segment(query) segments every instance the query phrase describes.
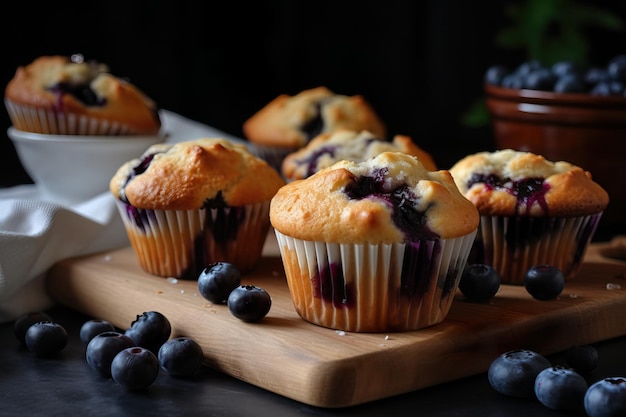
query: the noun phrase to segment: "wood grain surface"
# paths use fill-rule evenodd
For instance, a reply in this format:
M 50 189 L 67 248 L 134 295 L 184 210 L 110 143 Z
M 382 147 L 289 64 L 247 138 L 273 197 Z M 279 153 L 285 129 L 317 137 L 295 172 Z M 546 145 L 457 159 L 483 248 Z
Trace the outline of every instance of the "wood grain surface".
M 626 334 L 626 262 L 603 255 L 615 250 L 612 244 L 593 244 L 576 278 L 568 283 L 560 297 L 553 301 L 536 301 L 521 287 L 503 285 L 492 301 L 482 304 L 468 302 L 458 293 L 449 315 L 443 323 L 419 331 L 400 333 L 345 333 L 312 325 L 302 320 L 295 311 L 291 302 L 275 238 L 270 233 L 261 263 L 255 271 L 244 277 L 244 282 L 265 288 L 272 296 L 272 307 L 268 315 L 259 323 L 245 323 L 233 317 L 225 305 L 212 305 L 198 293 L 195 281 L 173 281 L 144 273 L 130 247 L 60 262 L 49 271 L 47 281 L 49 293 L 60 303 L 91 316 L 108 320 L 123 330 L 143 311 L 156 310 L 167 316 L 172 325 L 172 337 L 184 335 L 194 338 L 203 347 L 206 365 L 273 392 L 310 405 L 329 408 L 345 407 L 392 396 L 484 372 L 495 357 L 507 350 L 525 348 L 546 354 L 562 351 L 573 345 L 598 342 Z M 607 290 L 607 284 L 618 284 L 622 289 Z

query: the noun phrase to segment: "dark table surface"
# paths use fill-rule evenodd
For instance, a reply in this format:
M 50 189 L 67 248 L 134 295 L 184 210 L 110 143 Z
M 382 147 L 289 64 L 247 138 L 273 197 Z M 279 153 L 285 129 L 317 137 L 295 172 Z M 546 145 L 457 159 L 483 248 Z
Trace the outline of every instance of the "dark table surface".
M 70 337 L 69 343 L 59 355 L 51 358 L 41 358 L 26 350 L 15 338 L 12 323 L 0 324 L 0 416 L 38 417 L 73 416 L 230 416 L 388 416 L 516 416 L 553 417 L 558 415 L 585 416 L 584 410 L 566 414 L 549 410 L 534 399 L 515 399 L 501 396 L 490 387 L 486 373 L 405 394 L 352 407 L 339 409 L 317 408 L 288 399 L 205 367 L 192 379 L 175 378 L 161 372 L 153 385 L 143 392 L 128 392 L 112 380 L 102 377 L 89 367 L 85 359 L 85 346 L 79 338 L 80 325 L 90 317 L 58 305 L 47 312 L 54 320 L 65 327 Z M 598 349 L 600 361 L 598 369 L 588 378 L 590 383 L 608 376 L 626 376 L 626 336 L 593 345 Z M 564 355 L 560 353 L 548 357 L 553 364 L 565 364 Z

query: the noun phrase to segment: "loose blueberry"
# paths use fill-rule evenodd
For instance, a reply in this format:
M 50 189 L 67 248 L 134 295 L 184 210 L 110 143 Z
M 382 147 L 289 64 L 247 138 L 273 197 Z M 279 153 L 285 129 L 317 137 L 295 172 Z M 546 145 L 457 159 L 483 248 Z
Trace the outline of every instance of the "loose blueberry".
M 506 352 L 497 357 L 491 364 L 488 370 L 488 379 L 491 386 L 499 393 L 503 395 L 522 398 L 534 396 L 534 386 L 537 375 L 543 370 L 551 366 L 550 362 L 543 356 L 533 351 L 525 349 L 519 349 Z
M 41 321 L 30 326 L 26 332 L 25 337 L 25 344 L 29 351 L 33 352 L 39 356 L 52 356 L 58 353 L 64 349 L 68 342 L 68 335 L 64 327 L 57 323 L 50 321 Z
M 81 341 L 84 343 L 89 343 L 90 340 L 97 335 L 106 331 L 116 331 L 115 327 L 109 322 L 105 320 L 93 319 L 85 322 L 82 325 L 79 333 Z
M 626 377 L 609 377 L 596 382 L 589 387 L 584 398 L 584 408 L 589 417 L 611 417 L 626 416 Z
M 130 391 L 136 391 L 143 390 L 153 384 L 157 377 L 159 372 L 159 364 L 157 358 L 150 350 L 140 347 L 130 347 L 119 352 L 114 358 L 111 365 L 111 375 L 113 380 L 125 388 Z
M 169 340 L 162 345 L 158 353 L 158 358 L 161 369 L 173 376 L 180 377 L 189 377 L 194 375 L 201 369 L 203 357 L 203 351 L 200 345 L 193 339 L 186 337 L 178 337 Z
M 162 344 L 169 339 L 171 332 L 171 325 L 168 319 L 162 313 L 155 311 L 148 311 L 140 315 L 132 322 L 130 327 L 126 330 L 124 334 L 133 340 L 136 345 L 148 349 L 156 355 Z
M 500 287 L 501 281 L 499 274 L 493 267 L 483 264 L 472 264 L 466 268 L 461 278 L 459 285 L 460 290 L 470 301 L 484 302 L 490 299 L 496 294 Z
M 565 278 L 562 272 L 556 267 L 548 265 L 538 265 L 530 268 L 524 276 L 524 282 L 525 288 L 530 295 L 534 298 L 542 301 L 555 299 L 563 290 L 565 286 Z
M 582 409 L 584 402 L 584 397 L 588 387 L 586 380 L 572 368 L 557 366 L 552 366 L 543 370 L 537 375 L 534 386 L 534 391 L 536 396 L 540 403 L 549 408 L 555 410 L 573 410 Z
M 266 316 L 271 307 L 271 299 L 266 290 L 252 285 L 241 285 L 233 290 L 228 297 L 227 304 L 232 315 L 241 320 L 248 322 L 255 322 L 260 320 Z
M 565 358 L 568 365 L 583 376 L 588 375 L 596 369 L 598 365 L 599 359 L 598 351 L 592 345 L 582 345 L 578 346 L 571 346 L 565 353 Z
M 198 278 L 198 289 L 201 295 L 206 299 L 216 304 L 225 304 L 230 293 L 233 289 L 240 285 L 241 281 L 241 272 L 233 265 L 226 262 L 217 262 L 210 265 L 201 272 Z
M 124 349 L 136 346 L 135 342 L 129 337 L 117 332 L 103 332 L 91 339 L 86 348 L 86 359 L 90 367 L 106 377 L 111 377 L 111 365 L 113 360 L 118 353 Z
M 51 317 L 47 314 L 43 312 L 29 312 L 20 316 L 15 320 L 14 325 L 14 333 L 18 341 L 23 345 L 25 344 L 25 336 L 27 331 L 30 326 L 38 322 L 45 321 L 52 321 Z

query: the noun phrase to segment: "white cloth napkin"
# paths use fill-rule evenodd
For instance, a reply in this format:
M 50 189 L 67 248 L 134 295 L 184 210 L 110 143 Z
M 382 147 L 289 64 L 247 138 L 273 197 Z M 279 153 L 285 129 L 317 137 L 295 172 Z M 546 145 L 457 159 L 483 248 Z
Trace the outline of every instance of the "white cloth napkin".
M 54 302 L 45 292 L 45 276 L 50 267 L 64 259 L 127 246 L 129 242 L 112 195 L 107 192 L 79 204 L 69 206 L 41 197 L 35 185 L 22 185 L 0 190 L 0 322 L 10 321 L 27 312 L 40 311 L 52 306 Z M 185 118 L 170 111 L 162 110 L 160 114 L 164 131 L 168 132 L 167 142 L 174 143 L 204 137 L 219 137 L 244 143 L 240 139 L 213 128 Z

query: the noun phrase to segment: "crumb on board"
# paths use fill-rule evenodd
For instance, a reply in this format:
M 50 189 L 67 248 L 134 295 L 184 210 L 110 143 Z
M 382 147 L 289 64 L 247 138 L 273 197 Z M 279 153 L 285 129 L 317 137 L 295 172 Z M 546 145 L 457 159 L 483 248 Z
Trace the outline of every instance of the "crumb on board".
M 607 283 L 606 285 L 606 289 L 609 290 L 619 290 L 621 289 L 621 285 L 619 284 L 611 283 Z

